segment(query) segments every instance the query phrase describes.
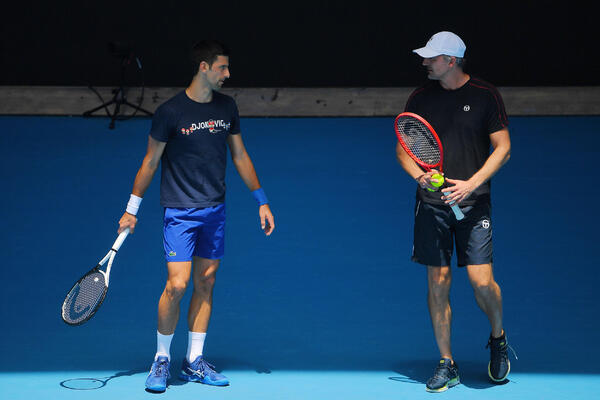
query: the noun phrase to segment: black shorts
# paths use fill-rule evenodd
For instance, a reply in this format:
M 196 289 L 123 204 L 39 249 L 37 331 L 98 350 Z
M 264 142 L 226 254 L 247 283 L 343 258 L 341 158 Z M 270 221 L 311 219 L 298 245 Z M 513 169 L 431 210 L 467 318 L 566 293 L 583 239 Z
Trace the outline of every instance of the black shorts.
M 415 217 L 414 236 L 412 260 L 418 263 L 431 266 L 450 266 L 455 242 L 458 266 L 486 264 L 492 263 L 492 239 L 491 202 L 481 202 L 472 206 L 460 207 L 466 217 L 458 222 L 449 206 L 425 203 L 418 198 L 415 207 Z

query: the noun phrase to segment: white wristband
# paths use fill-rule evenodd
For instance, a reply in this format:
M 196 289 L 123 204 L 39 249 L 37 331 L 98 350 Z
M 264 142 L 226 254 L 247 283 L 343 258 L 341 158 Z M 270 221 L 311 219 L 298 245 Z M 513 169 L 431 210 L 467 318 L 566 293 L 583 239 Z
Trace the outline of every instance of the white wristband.
M 140 205 L 142 201 L 142 198 L 137 196 L 133 194 L 131 194 L 126 208 L 126 212 L 135 216 L 137 213 L 139 209 Z

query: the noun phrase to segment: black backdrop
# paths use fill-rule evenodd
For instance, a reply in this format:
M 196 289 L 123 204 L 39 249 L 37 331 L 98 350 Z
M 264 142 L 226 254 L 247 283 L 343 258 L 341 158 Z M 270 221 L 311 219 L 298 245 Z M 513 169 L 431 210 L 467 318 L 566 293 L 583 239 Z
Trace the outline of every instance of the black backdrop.
M 246 2 L 224 1 L 165 2 L 91 1 L 80 0 L 37 3 L 20 2 L 4 9 L 0 31 L 0 85 L 113 86 L 120 81 L 120 60 L 109 52 L 108 42 L 120 41 L 131 44 L 142 63 L 144 83 L 149 86 L 185 86 L 191 77 L 187 51 L 198 38 L 215 38 L 227 43 L 232 50 L 230 87 L 319 87 L 412 86 L 424 80 L 419 58 L 410 51 L 425 44 L 430 35 L 440 30 L 452 30 L 466 41 L 469 71 L 500 86 L 531 86 L 598 85 L 600 68 L 595 15 L 571 2 L 552 6 L 539 2 L 457 2 L 349 1 Z M 139 85 L 143 76 L 133 63 L 126 68 L 126 85 Z

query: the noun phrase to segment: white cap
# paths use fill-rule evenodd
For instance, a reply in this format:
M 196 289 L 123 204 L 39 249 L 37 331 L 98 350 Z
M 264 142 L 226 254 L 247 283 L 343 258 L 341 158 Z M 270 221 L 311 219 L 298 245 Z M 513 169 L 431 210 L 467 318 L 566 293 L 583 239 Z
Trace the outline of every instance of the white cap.
M 432 36 L 424 47 L 413 50 L 413 52 L 424 58 L 431 58 L 440 55 L 445 55 L 463 58 L 466 50 L 466 45 L 459 36 L 451 32 L 445 31 L 436 33 Z

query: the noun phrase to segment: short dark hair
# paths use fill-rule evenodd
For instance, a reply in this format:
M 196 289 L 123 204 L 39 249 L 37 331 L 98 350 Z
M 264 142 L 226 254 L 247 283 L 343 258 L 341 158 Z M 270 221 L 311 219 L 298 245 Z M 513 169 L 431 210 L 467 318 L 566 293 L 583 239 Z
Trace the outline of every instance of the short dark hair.
M 201 40 L 192 47 L 190 54 L 193 67 L 193 75 L 197 73 L 200 63 L 204 61 L 211 67 L 216 60 L 218 56 L 229 56 L 230 53 L 228 48 L 223 44 L 214 40 Z

